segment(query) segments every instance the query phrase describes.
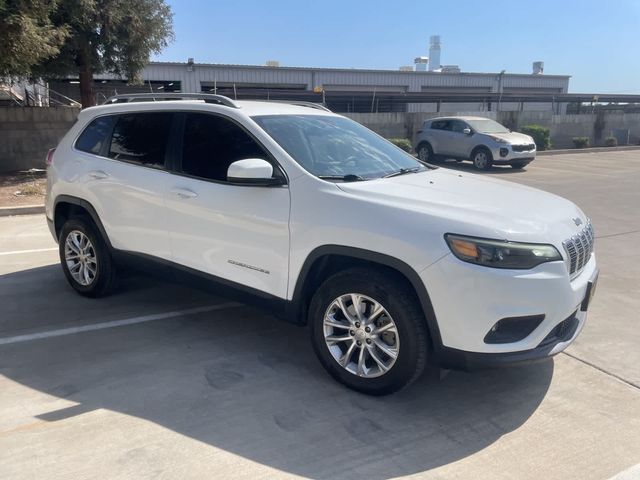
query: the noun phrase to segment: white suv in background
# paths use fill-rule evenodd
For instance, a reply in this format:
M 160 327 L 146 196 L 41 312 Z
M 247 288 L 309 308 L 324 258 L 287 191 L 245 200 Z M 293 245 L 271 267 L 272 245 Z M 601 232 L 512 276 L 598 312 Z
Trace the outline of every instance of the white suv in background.
M 421 161 L 434 163 L 440 158 L 453 158 L 460 161 L 470 160 L 478 170 L 488 170 L 494 165 L 508 165 L 515 169 L 521 169 L 536 158 L 536 146 L 533 138 L 528 135 L 511 131 L 499 123 L 485 117 L 457 116 L 455 117 L 439 117 L 425 121 L 419 131 L 415 149 Z
M 597 274 L 592 225 L 576 205 L 558 196 L 515 184 L 431 166 L 420 162 L 361 125 L 316 105 L 233 100 L 215 95 L 164 94 L 115 97 L 109 105 L 86 109 L 49 158 L 46 216 L 59 250 L 63 271 L 72 287 L 85 296 L 98 297 L 113 291 L 118 270 L 128 264 L 156 266 L 227 295 L 262 305 L 287 320 L 310 327 L 311 340 L 320 362 L 333 377 L 351 388 L 370 394 L 387 394 L 407 385 L 418 377 L 428 361 L 450 368 L 470 368 L 538 359 L 554 355 L 568 346 L 582 330 Z

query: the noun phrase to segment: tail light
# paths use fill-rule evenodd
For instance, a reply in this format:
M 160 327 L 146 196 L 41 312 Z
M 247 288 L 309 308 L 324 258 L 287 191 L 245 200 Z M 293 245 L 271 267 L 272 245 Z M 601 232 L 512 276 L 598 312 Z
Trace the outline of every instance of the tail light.
M 421 129 L 416 131 L 418 132 L 416 133 L 420 134 L 424 131 Z
M 53 163 L 55 148 L 51 148 L 53 149 L 49 149 L 46 155 L 45 162 L 46 166 L 48 167 L 52 165 Z

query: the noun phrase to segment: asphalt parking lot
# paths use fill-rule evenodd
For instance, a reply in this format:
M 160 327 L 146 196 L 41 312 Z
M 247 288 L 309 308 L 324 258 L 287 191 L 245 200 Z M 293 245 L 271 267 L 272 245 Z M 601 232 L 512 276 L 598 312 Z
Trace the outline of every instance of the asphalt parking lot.
M 640 150 L 635 151 L 542 156 L 521 172 L 499 167 L 486 174 L 540 188 L 573 199 L 592 219 L 596 228 L 596 250 L 601 270 L 598 288 L 584 332 L 566 352 L 542 364 L 473 373 L 452 372 L 440 381 L 426 376 L 408 389 L 390 397 L 371 398 L 344 389 L 327 376 L 314 357 L 305 330 L 276 320 L 258 311 L 203 292 L 141 276 L 126 276 L 117 295 L 98 300 L 82 299 L 66 284 L 43 216 L 0 217 L 0 479 L 68 478 L 359 478 L 384 479 L 405 476 L 424 479 L 640 479 Z M 445 166 L 471 171 L 470 165 L 449 163 Z

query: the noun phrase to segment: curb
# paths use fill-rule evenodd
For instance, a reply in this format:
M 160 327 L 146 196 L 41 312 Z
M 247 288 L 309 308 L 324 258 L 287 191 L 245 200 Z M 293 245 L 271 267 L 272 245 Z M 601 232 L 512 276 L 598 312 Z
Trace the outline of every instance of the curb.
M 561 154 L 568 154 L 591 153 L 608 152 L 625 151 L 629 151 L 640 150 L 640 146 L 630 145 L 632 146 L 608 147 L 599 147 L 589 148 L 575 149 L 577 148 L 569 149 L 547 150 L 541 151 L 537 151 L 535 156 L 543 156 Z
M 20 215 L 41 214 L 45 213 L 45 209 L 44 205 L 29 205 L 27 206 L 4 207 L 0 207 L 0 217 Z

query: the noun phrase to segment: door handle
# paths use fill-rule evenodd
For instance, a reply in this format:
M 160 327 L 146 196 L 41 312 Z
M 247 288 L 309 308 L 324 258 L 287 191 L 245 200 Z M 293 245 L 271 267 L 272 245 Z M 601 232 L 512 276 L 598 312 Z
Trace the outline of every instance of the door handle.
M 92 171 L 88 173 L 89 176 L 94 179 L 99 180 L 108 178 L 109 176 L 110 175 L 103 171 L 95 170 L 97 171 Z
M 192 190 L 181 188 L 173 188 L 170 192 L 175 195 L 183 199 L 186 199 L 195 198 L 199 195 L 197 193 L 192 191 Z

